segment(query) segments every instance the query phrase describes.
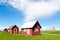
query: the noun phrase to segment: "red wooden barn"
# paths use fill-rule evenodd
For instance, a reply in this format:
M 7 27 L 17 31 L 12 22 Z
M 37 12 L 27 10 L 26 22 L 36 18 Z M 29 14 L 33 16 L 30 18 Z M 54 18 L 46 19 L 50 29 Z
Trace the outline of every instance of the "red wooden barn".
M 3 31 L 7 33 L 8 33 L 8 29 L 6 27 Z
M 19 33 L 19 28 L 17 27 L 19 26 L 13 25 L 8 29 L 8 33 L 12 34 L 16 34 Z
M 24 35 L 31 36 L 36 35 L 40 35 L 41 34 L 40 31 L 41 26 L 40 25 L 38 21 L 30 21 L 32 22 L 27 22 L 22 25 L 21 29 L 21 33 Z

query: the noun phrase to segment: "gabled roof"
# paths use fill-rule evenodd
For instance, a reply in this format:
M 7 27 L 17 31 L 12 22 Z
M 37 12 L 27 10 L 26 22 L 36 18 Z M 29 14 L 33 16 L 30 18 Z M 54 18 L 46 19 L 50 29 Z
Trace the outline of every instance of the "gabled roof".
M 9 29 L 6 28 L 2 31 L 7 30 Z
M 11 25 L 13 26 L 9 26 L 11 27 L 7 29 L 11 29 L 15 26 L 17 25 Z
M 27 22 L 23 24 L 21 28 L 31 28 L 35 25 L 37 21 L 29 21 L 31 22 Z

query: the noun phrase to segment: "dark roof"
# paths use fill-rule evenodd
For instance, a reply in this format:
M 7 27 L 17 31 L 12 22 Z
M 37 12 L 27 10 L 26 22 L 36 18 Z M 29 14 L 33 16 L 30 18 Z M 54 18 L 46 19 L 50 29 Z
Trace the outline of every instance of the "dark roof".
M 4 30 L 8 30 L 6 27 Z
M 13 25 L 11 26 L 7 29 L 11 29 L 15 26 L 17 25 Z

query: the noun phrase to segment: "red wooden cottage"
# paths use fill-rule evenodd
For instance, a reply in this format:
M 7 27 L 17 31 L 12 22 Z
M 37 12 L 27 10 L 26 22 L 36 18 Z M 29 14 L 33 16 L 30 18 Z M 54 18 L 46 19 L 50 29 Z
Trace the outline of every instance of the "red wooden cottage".
M 6 27 L 3 31 L 7 33 L 8 33 L 8 29 Z
M 8 29 L 8 33 L 12 34 L 16 34 L 19 33 L 19 28 L 17 27 L 19 26 L 13 25 Z
M 21 33 L 24 35 L 31 36 L 36 35 L 40 35 L 41 34 L 40 31 L 41 27 L 38 21 L 30 21 L 32 22 L 27 22 L 22 25 L 21 29 Z

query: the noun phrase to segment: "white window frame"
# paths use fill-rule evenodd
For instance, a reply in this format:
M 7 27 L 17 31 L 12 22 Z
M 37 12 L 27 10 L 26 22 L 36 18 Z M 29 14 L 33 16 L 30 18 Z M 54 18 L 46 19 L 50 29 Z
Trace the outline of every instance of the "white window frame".
M 34 28 L 36 29 L 33 31 L 38 32 L 38 28 Z
M 24 29 L 24 32 L 28 31 L 26 30 L 28 29 Z

